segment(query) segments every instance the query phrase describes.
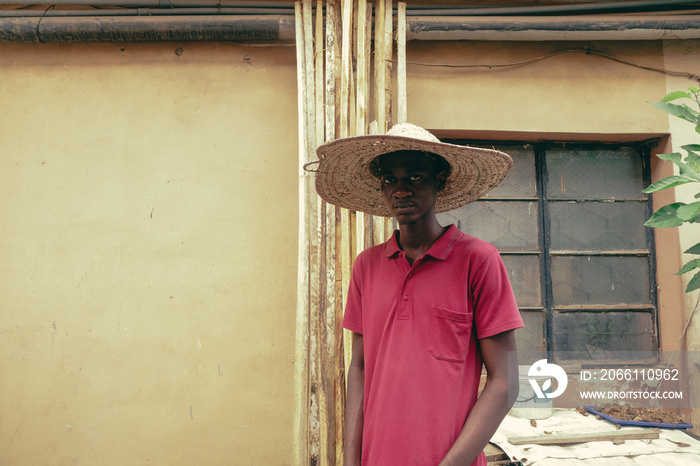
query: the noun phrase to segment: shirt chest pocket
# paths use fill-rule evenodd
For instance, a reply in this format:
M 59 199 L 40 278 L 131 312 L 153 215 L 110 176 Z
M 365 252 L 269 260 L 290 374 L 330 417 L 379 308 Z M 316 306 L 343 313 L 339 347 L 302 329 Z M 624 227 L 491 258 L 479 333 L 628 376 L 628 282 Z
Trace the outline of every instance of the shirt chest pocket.
M 459 313 L 435 306 L 432 311 L 428 336 L 428 349 L 432 356 L 439 360 L 454 362 L 464 362 L 468 350 L 472 324 L 472 314 Z

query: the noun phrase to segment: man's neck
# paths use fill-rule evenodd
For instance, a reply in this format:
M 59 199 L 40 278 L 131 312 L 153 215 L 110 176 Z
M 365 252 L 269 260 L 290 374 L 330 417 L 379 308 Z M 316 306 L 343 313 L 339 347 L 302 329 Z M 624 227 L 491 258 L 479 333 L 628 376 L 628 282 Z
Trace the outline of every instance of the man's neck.
M 439 239 L 446 230 L 446 228 L 440 225 L 435 217 L 425 222 L 418 222 L 410 224 L 399 225 L 399 246 L 406 254 L 406 258 L 411 265 L 426 252 L 430 249 L 435 242 Z

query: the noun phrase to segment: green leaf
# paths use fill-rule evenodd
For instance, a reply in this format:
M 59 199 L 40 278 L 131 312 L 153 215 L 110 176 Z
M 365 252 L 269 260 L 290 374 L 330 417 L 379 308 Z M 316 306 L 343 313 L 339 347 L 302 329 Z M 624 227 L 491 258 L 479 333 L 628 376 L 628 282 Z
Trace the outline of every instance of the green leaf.
M 656 228 L 667 228 L 680 226 L 683 222 L 677 215 L 678 208 L 685 204 L 681 203 L 675 203 L 664 206 L 654 213 L 649 220 L 644 223 L 645 226 Z
M 644 193 L 651 193 L 662 190 L 682 185 L 691 182 L 695 181 L 684 176 L 673 175 L 664 178 L 652 184 L 643 190 Z
M 700 255 L 700 243 L 699 243 L 686 250 L 685 253 L 687 254 L 691 254 Z
M 658 154 L 657 157 L 663 160 L 672 162 L 679 167 L 680 175 L 689 177 L 696 181 L 700 181 L 700 172 L 693 170 L 694 169 L 681 161 L 682 155 L 677 152 L 667 154 Z
M 687 88 L 694 94 L 696 94 L 700 91 L 697 88 L 690 86 Z
M 680 206 L 677 211 L 677 217 L 684 221 L 693 223 L 700 218 L 700 201 L 689 204 Z
M 662 102 L 667 102 L 681 98 L 691 98 L 690 94 L 686 92 L 682 91 L 675 91 L 666 95 L 661 101 Z
M 700 259 L 694 259 L 683 265 L 682 268 L 674 275 L 681 275 L 686 273 L 692 270 L 700 267 Z
M 694 275 L 694 276 L 689 282 L 686 289 L 686 293 L 688 293 L 700 288 L 700 272 L 699 272 Z
M 677 163 L 681 162 L 682 158 L 682 154 L 677 152 L 673 152 L 675 153 L 663 154 L 657 154 L 657 157 L 662 160 L 666 161 L 670 161 L 674 163 L 674 164 Z
M 700 157 L 697 153 L 690 149 L 686 149 L 688 153 L 685 161 L 688 166 L 697 173 L 700 172 Z M 683 146 L 686 147 L 688 146 Z
M 687 144 L 689 145 L 685 145 L 681 146 L 684 150 L 689 151 L 700 151 L 700 144 Z
M 659 102 L 657 103 L 651 103 L 651 105 L 658 109 L 662 110 L 671 115 L 685 120 L 695 124 L 700 124 L 700 115 L 695 111 L 686 105 L 681 105 L 673 104 L 665 102 Z

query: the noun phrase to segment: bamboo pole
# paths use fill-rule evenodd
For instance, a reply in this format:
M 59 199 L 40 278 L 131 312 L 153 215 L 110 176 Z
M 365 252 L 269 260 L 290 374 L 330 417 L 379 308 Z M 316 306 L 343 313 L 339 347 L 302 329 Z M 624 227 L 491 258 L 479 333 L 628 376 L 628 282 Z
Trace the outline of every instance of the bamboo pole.
M 319 465 L 334 464 L 334 460 L 328 460 L 335 456 L 335 398 L 334 393 L 324 389 L 327 385 L 327 378 L 332 377 L 335 358 L 335 348 L 333 344 L 334 324 L 329 329 L 329 318 L 333 324 L 335 296 L 335 286 L 328 286 L 335 270 L 335 222 L 334 207 L 318 198 L 319 216 L 318 230 L 320 247 L 319 251 L 320 265 L 317 277 L 311 278 L 319 283 L 319 318 L 318 322 L 319 348 L 319 388 L 318 392 L 319 418 Z M 314 36 L 315 52 L 315 84 L 316 96 L 315 100 L 316 134 L 317 146 L 333 138 L 335 128 L 330 118 L 330 126 L 327 116 L 333 117 L 334 111 L 333 106 L 325 113 L 324 91 L 328 91 L 324 82 L 324 73 L 325 53 L 323 45 L 326 40 L 324 36 L 323 5 L 321 0 L 317 0 L 315 38 Z
M 305 109 L 306 93 L 304 49 L 301 45 L 305 42 L 303 37 L 302 4 L 298 0 L 295 4 L 295 28 L 296 38 L 299 127 L 299 218 L 297 307 L 296 318 L 294 381 L 294 427 L 293 462 L 297 465 L 305 464 L 308 453 L 308 411 L 307 406 L 308 384 L 309 303 L 309 223 L 309 209 L 307 205 L 309 178 L 302 168 L 307 161 L 309 141 L 306 129 L 307 121 L 307 115 Z
M 335 44 L 336 38 L 335 29 L 335 0 L 328 0 L 326 3 L 326 19 L 325 42 L 325 70 L 326 78 L 325 82 L 326 94 L 325 104 L 326 110 L 326 142 L 335 139 L 336 116 L 335 79 L 336 75 L 335 70 Z
M 316 0 L 315 31 L 314 44 L 316 45 L 314 57 L 315 85 L 315 103 L 314 107 L 315 113 L 315 120 L 316 142 L 317 146 L 324 142 L 324 125 L 325 121 L 324 116 L 324 88 L 323 84 L 324 74 L 324 49 L 321 45 L 323 42 L 323 30 L 324 26 L 323 7 L 323 0 Z
M 325 425 L 322 421 L 323 441 L 322 445 L 323 459 L 320 464 L 336 465 L 336 449 L 342 449 L 342 445 L 337 443 L 339 426 L 338 420 L 343 418 L 342 413 L 343 405 L 339 404 L 337 385 L 342 381 L 337 378 L 338 369 L 337 336 L 336 281 L 336 206 L 324 202 L 324 215 L 325 225 L 324 229 L 325 247 L 325 269 L 321 279 L 325 279 L 325 298 L 323 303 L 325 322 L 322 322 L 324 333 L 323 377 L 322 390 L 324 395 L 323 412 L 325 412 Z M 342 359 L 342 347 L 339 354 Z
M 374 87 L 375 91 L 374 96 L 374 103 L 375 119 L 378 124 L 378 133 L 383 134 L 387 131 L 386 124 L 386 95 L 384 91 L 386 79 L 386 67 L 384 61 L 385 23 L 386 19 L 385 4 L 384 0 L 377 0 L 375 8 L 375 29 L 374 76 Z
M 357 66 L 357 89 L 356 96 L 357 100 L 356 109 L 356 116 L 355 135 L 366 135 L 367 107 L 366 93 L 368 90 L 368 72 L 367 61 L 365 59 L 367 36 L 366 37 L 367 3 L 365 0 L 360 0 L 358 5 L 357 26 L 358 35 L 357 40 L 356 60 Z
M 342 239 L 343 235 L 342 224 L 342 209 L 337 206 L 334 210 L 335 216 L 335 246 L 336 250 L 335 261 L 335 275 L 331 277 L 334 285 L 335 297 L 334 312 L 335 310 L 334 333 L 335 354 L 334 369 L 335 423 L 335 465 L 343 465 L 343 461 L 345 446 L 345 414 L 346 388 L 344 342 L 344 332 L 342 326 L 344 310 L 342 282 L 343 270 L 343 260 Z
M 367 2 L 365 25 L 366 29 L 365 32 L 365 40 L 364 59 L 367 79 L 365 85 L 365 103 L 366 113 L 365 126 L 362 134 L 369 134 L 370 108 L 371 102 L 370 87 L 369 80 L 371 64 L 372 63 L 371 56 L 372 56 L 371 47 L 373 7 L 372 3 Z
M 397 25 L 397 123 L 403 123 L 407 122 L 407 98 L 406 75 L 406 2 L 398 2 Z
M 350 46 L 351 42 L 352 20 L 352 0 L 341 0 L 343 14 L 342 19 L 341 45 L 340 49 L 341 57 L 340 86 L 340 137 L 345 138 L 349 136 L 348 129 L 349 112 L 350 78 L 350 57 L 351 51 Z
M 320 199 L 314 193 L 314 187 L 310 185 L 307 194 L 307 201 L 310 211 L 308 228 L 310 232 L 309 237 L 310 256 L 309 305 L 309 352 L 308 423 L 308 460 L 317 463 L 321 453 L 321 408 L 323 404 L 321 354 L 322 337 L 320 320 L 322 311 L 321 306 L 322 292 L 318 278 L 321 274 L 322 265 L 321 242 L 321 210 Z M 309 143 L 307 155 L 307 161 L 315 160 L 316 133 L 315 114 L 314 69 L 312 1 L 313 0 L 303 0 L 302 5 L 304 64 L 306 91 L 305 107 L 307 116 L 306 125 Z
M 386 132 L 392 125 L 392 105 L 393 97 L 392 93 L 393 67 L 393 4 L 392 0 L 385 0 L 384 40 L 383 44 L 383 64 L 385 77 L 383 91 L 385 95 L 384 103 L 385 107 L 384 109 L 385 121 L 384 131 Z M 382 92 L 382 88 L 378 88 L 379 91 Z
M 340 138 L 348 137 L 349 133 L 348 122 L 349 124 L 349 105 L 350 83 L 350 75 L 351 69 L 350 65 L 351 53 L 352 10 L 353 4 L 353 0 L 342 0 L 342 8 L 341 59 L 341 84 L 340 133 Z

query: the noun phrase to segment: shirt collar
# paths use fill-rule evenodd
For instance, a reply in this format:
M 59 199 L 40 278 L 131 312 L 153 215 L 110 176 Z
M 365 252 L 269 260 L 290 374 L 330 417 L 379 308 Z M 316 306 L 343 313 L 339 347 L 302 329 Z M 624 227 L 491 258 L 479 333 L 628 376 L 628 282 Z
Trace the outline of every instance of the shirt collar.
M 447 230 L 431 247 L 425 254 L 430 256 L 438 260 L 444 260 L 448 257 L 460 235 L 460 231 L 453 223 Z M 396 230 L 386 244 L 385 248 L 386 256 L 391 257 L 399 254 L 401 250 L 398 244 L 398 230 Z

